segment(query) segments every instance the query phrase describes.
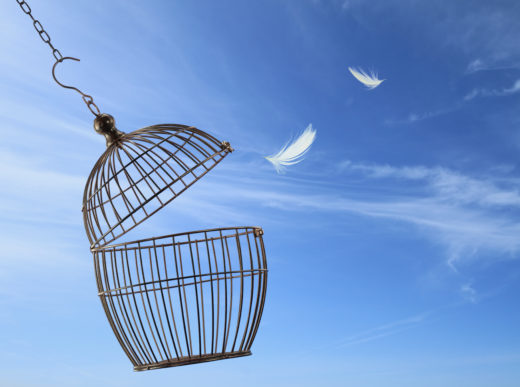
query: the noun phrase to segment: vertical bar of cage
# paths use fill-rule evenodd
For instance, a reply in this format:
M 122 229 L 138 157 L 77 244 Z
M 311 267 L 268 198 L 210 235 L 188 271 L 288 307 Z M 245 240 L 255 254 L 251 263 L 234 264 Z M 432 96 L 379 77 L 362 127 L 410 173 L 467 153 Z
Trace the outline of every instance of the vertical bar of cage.
M 218 339 L 219 333 L 220 311 L 220 274 L 219 272 L 217 256 L 215 247 L 214 240 L 212 237 L 211 240 L 212 248 L 213 252 L 213 256 L 215 264 L 215 269 L 217 280 L 217 311 L 216 315 L 217 317 L 215 333 L 216 332 L 215 344 L 215 348 L 213 352 L 218 352 Z
M 122 218 L 119 216 L 118 222 L 112 226 L 107 222 L 109 229 L 101 237 L 106 243 L 106 237 L 108 234 L 112 234 L 112 241 L 126 232 L 124 226 L 125 223 L 129 216 L 131 217 L 134 223 L 129 229 L 135 226 L 137 222 L 133 216 L 137 211 L 138 209 L 142 209 L 146 216 L 148 216 L 146 209 L 143 208 L 143 204 L 136 192 L 136 189 L 145 201 L 146 197 L 141 191 L 128 172 L 127 167 L 132 163 L 125 164 L 121 158 L 119 151 L 119 147 L 116 147 L 111 154 L 116 156 L 122 167 L 119 169 L 124 173 L 135 196 L 138 201 L 139 205 L 136 210 L 129 212 L 129 215 Z M 118 195 L 117 193 L 113 198 L 110 194 L 105 202 L 101 198 L 99 204 L 100 205 L 94 207 L 93 212 L 97 218 L 96 212 L 99 210 L 104 214 L 104 205 L 109 203 L 113 206 L 112 202 Z M 103 180 L 99 187 L 96 185 L 96 193 L 102 197 L 102 188 L 106 189 L 108 194 L 110 192 L 109 185 L 111 179 L 107 180 Z M 122 146 L 121 148 L 129 159 L 130 160 L 135 160 Z M 117 229 L 118 226 L 123 231 L 118 234 L 113 231 Z M 113 174 L 117 177 L 118 172 Z M 124 189 L 121 194 L 124 196 Z M 110 157 L 106 159 L 110 161 Z
M 84 201 L 83 210 L 84 222 L 86 226 L 91 246 L 97 241 L 98 237 L 96 234 L 96 230 L 95 226 L 97 226 L 97 231 L 100 231 L 101 227 L 97 216 L 97 212 L 95 209 L 96 197 L 93 192 L 97 192 L 98 181 L 101 168 L 100 167 L 106 159 L 106 153 L 104 153 L 96 163 L 89 177 L 84 193 Z
M 117 227 L 120 226 L 124 234 L 125 230 L 121 222 L 121 216 L 117 210 L 112 200 L 111 189 L 110 184 L 111 178 L 109 173 L 112 166 L 113 161 L 114 157 L 114 153 L 117 152 L 117 148 L 116 151 L 111 153 L 110 157 L 107 158 L 107 161 L 103 167 L 107 169 L 107 172 L 102 174 L 103 179 L 105 182 L 105 188 L 110 206 L 112 208 L 115 219 L 115 224 L 113 227 L 109 227 L 113 230 Z M 104 207 L 106 206 L 102 205 L 101 207 L 105 215 Z M 105 216 L 106 222 L 110 225 L 107 218 Z M 108 176 L 108 179 L 105 180 L 105 176 Z M 112 235 L 115 236 L 115 234 Z
M 128 253 L 128 249 L 124 249 L 122 252 L 122 258 L 124 250 L 124 259 L 128 272 L 128 280 L 130 285 L 127 284 L 126 277 L 125 275 L 123 276 L 125 288 L 129 289 L 126 293 L 127 298 L 131 316 L 134 322 L 135 328 L 140 339 L 140 346 L 143 351 L 146 352 L 146 358 L 148 358 L 148 363 L 152 363 L 152 357 L 156 363 L 157 359 L 152 349 L 148 338 L 140 315 L 134 290 L 134 286 L 132 280 L 131 268 L 129 262 Z M 132 306 L 130 296 L 131 294 L 132 298 L 139 323 L 137 323 Z M 139 328 L 139 324 L 142 330 L 142 334 Z M 146 344 L 149 344 L 147 349 Z
M 263 244 L 263 239 L 261 235 L 261 229 L 254 229 L 256 252 L 257 252 L 258 262 L 259 267 L 261 270 L 259 273 L 259 289 L 256 303 L 255 308 L 255 312 L 252 327 L 246 348 L 250 348 L 255 337 L 259 326 L 260 320 L 263 310 L 263 306 L 265 301 L 267 280 L 267 265 L 265 257 L 265 250 Z M 257 234 L 258 230 L 260 230 L 258 236 Z M 262 258 L 262 262 L 260 262 L 260 258 Z M 258 246 L 260 243 L 260 248 Z
M 206 348 L 206 338 L 205 315 L 205 304 L 204 299 L 203 282 L 203 278 L 200 259 L 200 256 L 198 242 L 196 240 L 195 245 L 197 255 L 197 259 L 199 275 L 200 294 L 201 302 L 202 308 L 201 306 L 202 326 L 202 333 L 203 339 L 202 337 L 203 345 L 204 348 L 203 353 L 206 354 L 207 353 Z M 202 355 L 202 351 L 201 349 L 201 353 Z
M 102 194 L 100 193 L 98 188 L 103 178 L 106 161 L 110 154 L 110 152 L 108 152 L 103 155 L 103 162 L 98 169 L 94 180 L 94 184 L 95 188 L 94 192 L 91 197 L 93 198 L 95 204 L 96 200 L 100 203 L 102 203 Z M 104 212 L 104 207 L 101 211 L 101 214 L 96 210 L 93 210 L 93 216 L 99 231 L 101 231 L 104 227 L 101 226 L 101 221 L 99 215 L 103 216 L 106 224 L 110 227 L 110 223 L 108 223 L 106 216 Z M 95 238 L 98 239 L 98 237 Z
M 165 345 L 162 345 L 165 350 L 165 354 L 168 360 L 172 358 L 170 347 L 168 344 L 168 339 L 165 331 L 157 294 L 158 290 L 155 285 L 158 284 L 162 295 L 162 279 L 158 270 L 157 273 L 157 281 L 155 280 L 152 259 L 152 247 L 148 247 L 148 249 L 150 268 L 151 280 L 155 302 L 155 310 L 157 314 L 162 333 L 162 338 L 158 331 L 158 335 L 162 344 L 164 339 Z M 156 268 L 159 269 L 158 264 L 156 248 L 155 243 L 155 239 L 153 239 L 153 248 L 156 264 Z M 164 302 L 164 296 L 163 299 Z
M 251 250 L 250 236 L 251 232 L 246 229 L 245 235 L 247 240 L 249 256 L 251 275 L 250 280 L 251 284 L 250 297 L 249 307 L 247 315 L 248 316 L 244 330 L 244 333 L 240 345 L 239 350 L 242 351 L 244 350 L 244 343 L 247 335 L 250 328 L 249 324 L 251 319 L 251 314 L 254 296 L 255 292 L 254 287 L 255 280 L 254 282 L 255 271 L 254 267 L 252 249 Z
M 153 241 L 153 246 L 155 257 L 157 271 L 158 281 L 161 293 L 162 302 L 166 319 L 167 320 L 168 328 L 172 342 L 173 347 L 177 358 L 179 355 L 175 341 L 173 337 L 173 334 L 169 316 L 168 313 L 162 283 L 164 281 L 161 277 L 158 257 L 157 252 L 157 248 L 155 242 L 155 238 Z M 169 286 L 167 273 L 165 268 L 165 276 L 166 286 Z M 162 246 L 163 256 L 165 252 L 164 246 Z M 165 340 L 167 343 L 166 335 L 165 333 Z M 157 308 L 159 311 L 159 307 L 157 304 Z M 172 358 L 171 355 L 170 353 L 170 358 Z
M 189 151 L 187 146 L 180 146 L 173 142 L 167 142 L 178 150 L 175 153 L 180 152 L 182 153 L 196 165 L 196 167 L 203 166 L 207 170 L 209 170 L 199 158 Z M 193 172 L 193 167 L 189 168 L 187 164 L 175 155 L 172 155 L 172 157 L 180 166 L 184 165 L 186 173 L 191 173 L 198 180 L 199 177 Z M 194 134 L 190 134 L 190 137 L 185 142 L 185 144 L 189 144 L 196 149 L 204 156 L 206 160 L 212 157 L 211 153 L 205 152 L 203 148 L 199 148 L 195 147 L 193 142 L 189 142 L 193 135 Z M 178 138 L 183 138 L 178 134 L 175 136 Z
M 225 342 L 226 349 L 228 345 L 228 339 L 229 339 L 232 320 L 233 304 L 233 281 L 234 283 L 233 274 L 233 268 L 232 264 L 230 250 L 229 251 L 228 239 L 232 236 L 224 236 L 226 256 L 227 256 L 229 267 L 226 277 L 228 277 L 230 286 L 230 299 L 229 306 L 228 323 L 226 331 Z
M 113 228 L 116 226 L 112 226 L 109 220 L 105 211 L 104 205 L 100 205 L 103 203 L 103 190 L 99 189 L 95 194 L 100 204 L 99 210 L 95 212 L 97 216 L 100 211 L 113 237 L 116 237 L 116 234 L 113 233 Z M 108 161 L 104 163 L 101 169 L 99 177 L 99 182 L 104 185 L 108 183 L 105 178 L 106 174 L 105 168 L 110 161 L 110 157 L 106 157 Z M 106 243 L 106 234 L 102 238 Z
M 125 194 L 125 189 L 124 191 L 120 184 L 117 175 L 119 174 L 115 170 L 114 163 L 115 165 L 115 158 L 114 154 L 116 154 L 120 164 L 121 164 L 120 154 L 117 150 L 114 152 L 112 152 L 113 163 L 109 164 L 112 172 L 112 178 L 115 182 L 117 186 L 124 204 L 126 205 L 127 211 L 130 215 L 134 223 L 136 222 L 133 216 L 135 210 L 130 201 Z M 129 181 L 129 189 L 131 188 L 135 195 L 135 190 Z M 111 196 L 110 200 L 111 202 L 116 198 Z M 128 175 L 126 171 L 125 169 L 125 174 Z M 107 184 L 110 185 L 110 183 Z M 127 179 L 128 181 L 128 176 Z
M 171 315 L 174 328 L 175 334 L 177 340 L 178 348 L 179 353 L 176 355 L 182 357 L 183 355 L 182 350 L 182 346 L 179 338 L 177 329 L 176 324 L 175 313 L 173 307 L 171 296 L 170 286 L 169 282 L 171 281 L 167 270 L 166 251 L 164 245 L 162 246 L 163 254 L 163 259 L 164 265 L 165 275 L 167 279 L 167 284 L 168 296 L 170 308 Z M 175 341 L 173 337 L 172 336 L 172 340 L 175 344 Z M 174 249 L 174 244 L 173 247 Z
M 137 274 L 139 283 L 139 287 L 142 300 L 143 304 L 143 308 L 145 313 L 146 318 L 150 327 L 150 332 L 155 343 L 157 348 L 158 353 L 162 361 L 168 358 L 167 352 L 162 341 L 160 333 L 158 329 L 155 317 L 149 296 L 149 291 L 147 285 L 143 263 L 142 250 L 140 242 L 137 243 L 139 254 L 139 262 L 141 267 L 142 277 L 142 281 L 139 275 L 139 271 L 137 268 Z M 164 356 L 160 348 L 152 328 L 150 321 L 151 316 L 153 324 L 158 339 L 164 352 Z M 152 282 L 152 286 L 155 291 L 155 286 Z M 146 303 L 143 294 L 146 296 Z M 142 286 L 144 286 L 144 291 L 143 293 Z M 136 267 L 137 265 L 137 259 L 136 261 Z M 148 313 L 149 310 L 150 316 Z
M 152 145 L 151 147 L 145 147 L 146 150 L 140 154 L 143 156 L 149 152 L 152 153 L 152 149 L 156 147 L 168 154 L 169 154 L 170 158 L 174 159 L 181 168 L 187 173 L 190 169 L 187 164 L 177 157 L 176 156 L 177 153 L 184 150 L 186 145 L 189 141 L 191 139 L 192 135 L 187 139 L 183 138 L 178 135 L 178 132 L 167 137 L 163 138 L 152 132 L 149 132 L 142 135 L 138 135 L 138 139 L 143 142 Z M 172 153 L 162 146 L 163 143 L 166 143 L 176 149 L 173 153 Z M 182 144 L 178 144 L 170 140 L 172 137 L 180 138 L 185 142 Z M 156 142 L 151 140 L 159 139 L 162 141 Z M 197 163 L 200 161 L 196 157 Z M 151 139 L 147 138 L 150 137 Z
M 197 318 L 199 349 L 199 355 L 202 355 L 202 343 L 201 326 L 200 309 L 199 296 L 197 286 L 197 278 L 195 266 L 194 257 L 192 246 L 192 243 L 189 232 L 187 235 L 188 244 L 190 253 L 190 257 L 192 265 L 193 281 L 193 285 L 195 293 L 196 306 L 197 310 Z
M 190 314 L 187 300 L 186 291 L 186 287 L 184 277 L 183 261 L 181 249 L 181 245 L 180 243 L 176 246 L 178 247 L 179 263 L 180 268 L 181 272 L 180 275 L 182 283 L 183 296 L 184 302 L 184 308 L 186 312 L 185 317 L 186 315 L 186 320 L 188 332 L 189 346 L 189 355 L 192 356 L 194 355 L 193 351 L 192 342 L 191 330 L 190 319 Z
M 209 280 L 211 292 L 211 322 L 212 320 L 211 327 L 211 354 L 215 353 L 214 352 L 214 339 L 215 329 L 214 296 L 214 282 L 211 261 L 211 257 L 209 248 L 208 237 L 206 230 L 204 233 L 204 239 L 206 247 L 207 253 L 209 273 L 210 281 Z
M 163 183 L 165 184 L 157 187 L 161 192 L 164 187 L 170 189 L 175 195 L 175 191 L 171 190 L 171 185 L 159 172 L 160 169 L 165 173 L 169 180 L 170 181 L 176 181 L 168 172 L 164 166 L 169 166 L 172 171 L 173 169 L 160 155 L 154 152 L 154 148 L 163 149 L 157 144 L 155 144 L 151 147 L 147 148 L 136 141 L 129 140 L 128 142 L 134 145 L 141 150 L 146 150 L 154 156 L 153 158 L 146 154 L 149 158 L 156 166 L 155 169 L 152 165 L 145 157 L 145 153 L 140 153 L 134 150 L 129 146 L 127 147 L 133 150 L 137 154 L 142 154 L 141 158 L 152 170 L 146 174 L 146 177 L 150 177 L 151 174 L 154 173 L 159 176 Z M 161 162 L 157 162 L 158 158 Z
M 231 350 L 231 352 L 234 352 L 235 347 L 240 328 L 241 321 L 242 315 L 243 300 L 244 286 L 244 275 L 243 260 L 241 246 L 240 242 L 239 229 L 235 229 L 236 236 L 236 240 L 238 256 L 240 275 L 240 295 L 238 315 L 238 319 L 235 336 Z M 250 275 L 253 275 L 252 271 Z
M 140 144 L 136 141 L 129 141 L 137 147 L 142 150 L 146 150 L 156 156 L 151 158 L 158 166 L 150 172 L 156 172 L 160 167 L 169 178 L 172 183 L 168 183 L 163 179 L 164 184 L 165 182 L 165 187 L 171 190 L 174 195 L 176 193 L 170 188 L 174 183 L 180 179 L 180 176 L 170 164 L 168 161 L 174 157 L 177 152 L 171 153 L 167 148 L 163 148 L 159 143 L 154 144 L 153 146 L 148 148 Z M 163 151 L 168 157 L 165 159 L 152 149 L 157 148 Z M 166 165 L 175 176 L 175 178 L 171 176 L 165 168 Z M 164 141 L 171 145 L 172 143 L 167 140 Z M 161 160 L 161 163 L 156 162 L 155 159 Z M 154 143 L 150 141 L 151 145 Z M 185 167 L 181 166 L 183 169 Z
M 111 323 L 112 328 L 121 346 L 126 354 L 134 365 L 136 365 L 139 363 L 131 353 L 128 349 L 127 344 L 125 338 L 126 337 L 114 304 L 112 298 L 111 292 L 104 292 L 103 295 L 104 300 L 107 305 L 107 311 L 109 311 L 109 319 Z M 110 283 L 108 271 L 107 266 L 106 251 L 102 251 L 103 273 L 103 277 L 105 285 L 105 289 L 110 289 Z M 107 253 L 109 253 L 111 258 L 110 261 L 113 262 L 113 250 L 111 250 Z
M 131 138 L 137 138 L 144 142 L 147 142 L 153 146 L 145 149 L 145 151 L 140 153 L 136 152 L 137 156 L 134 157 L 125 152 L 129 158 L 129 162 L 125 164 L 126 163 L 121 162 L 121 170 L 125 169 L 129 166 L 137 162 L 141 158 L 149 152 L 153 147 L 158 146 L 163 142 L 167 141 L 167 140 L 172 137 L 176 134 L 172 134 L 165 139 L 161 137 L 152 134 L 148 134 L 152 137 L 158 137 L 161 141 L 155 143 L 149 140 L 145 136 L 138 134 L 139 130 L 132 133 L 127 134 L 124 141 L 114 148 L 108 148 L 111 149 L 115 149 L 116 151 L 121 148 L 124 149 L 124 147 L 127 143 L 131 143 L 135 145 L 135 143 Z M 95 167 L 99 168 L 98 162 Z M 104 187 L 104 185 L 99 187 L 100 189 Z M 122 160 L 119 158 L 120 162 Z
M 124 337 L 128 347 L 134 354 L 137 359 L 140 360 L 136 362 L 142 364 L 141 357 L 142 357 L 142 353 L 138 356 L 133 346 L 128 339 L 128 335 L 135 346 L 135 341 L 132 335 L 133 329 L 130 329 L 127 319 L 126 308 L 122 303 L 124 304 L 124 302 L 120 284 L 119 275 L 117 254 L 117 250 L 111 248 L 110 252 L 112 268 L 112 276 L 114 287 L 117 289 L 111 289 L 110 291 L 111 299 L 113 292 L 116 292 L 115 298 L 119 307 L 121 318 L 119 318 L 119 314 L 115 311 L 115 306 L 113 308 L 118 320 L 122 319 L 126 329 L 124 333 Z M 123 266 L 123 263 L 121 258 L 121 262 Z M 137 348 L 138 352 L 140 350 Z
M 97 160 L 87 180 L 83 196 L 83 208 L 82 206 L 84 224 L 91 247 L 97 240 L 96 231 L 94 222 L 96 222 L 99 231 L 100 230 L 98 221 L 96 217 L 95 211 L 91 211 L 92 205 L 92 199 L 95 203 L 95 198 L 93 194 L 97 188 L 97 184 L 98 176 L 100 171 L 100 167 L 106 159 L 106 152 Z
M 135 167 L 135 169 L 139 174 L 142 178 L 142 181 L 144 181 L 152 193 L 152 197 L 155 195 L 156 191 L 152 186 L 149 181 L 150 181 L 155 185 L 156 189 L 160 189 L 159 185 L 153 180 L 136 158 L 131 155 L 129 151 L 130 150 L 134 152 L 139 156 L 140 154 L 129 146 L 127 143 L 125 148 L 121 148 L 127 155 L 130 159 L 135 161 L 131 164 Z M 145 200 L 145 204 L 150 201 L 149 200 Z M 145 157 L 143 156 L 140 158 L 142 159 Z
M 189 346 L 188 336 L 185 317 L 183 302 L 182 303 L 181 285 L 179 271 L 179 267 L 177 257 L 176 248 L 175 250 L 176 245 L 174 236 L 172 236 L 172 247 L 174 255 L 175 264 L 176 272 L 177 286 L 179 298 L 179 306 L 181 310 L 181 315 L 182 319 L 185 338 L 186 344 L 186 349 L 188 353 L 188 357 L 191 357 L 190 344 Z
M 127 169 L 130 164 L 124 165 L 124 163 L 120 156 L 118 151 L 116 151 L 119 162 L 122 166 L 120 171 L 123 172 L 128 182 L 131 189 L 139 204 L 136 209 L 133 210 L 130 214 L 134 223 L 137 224 L 137 222 L 133 216 L 137 211 L 143 207 L 143 203 L 140 199 L 146 200 L 146 196 L 142 193 L 139 187 L 139 184 L 136 183 Z M 147 214 L 145 209 L 143 209 L 144 213 Z M 128 153 L 126 152 L 127 157 L 129 157 Z
M 192 133 L 188 139 L 183 138 L 177 134 L 176 137 L 181 138 L 186 142 L 181 146 L 171 141 L 165 141 L 177 150 L 172 153 L 166 148 L 162 147 L 162 141 L 148 150 L 155 155 L 153 148 L 157 147 L 169 156 L 169 158 L 177 163 L 184 171 L 184 172 L 181 176 L 170 167 L 178 178 L 174 183 L 180 180 L 184 184 L 185 188 L 178 192 L 177 195 L 184 191 L 188 187 L 202 177 L 195 174 L 195 169 L 201 166 L 207 170 L 203 174 L 209 171 L 211 168 L 206 167 L 205 163 L 209 160 L 214 158 L 217 154 L 212 154 L 206 151 L 201 147 L 194 147 L 205 157 L 204 161 L 199 159 L 184 146 L 192 138 L 193 134 Z M 190 167 L 180 158 L 176 156 L 179 151 L 189 158 L 195 165 L 194 167 Z M 188 184 L 182 179 L 191 173 L 193 176 L 193 180 Z M 151 144 L 155 144 L 151 141 L 143 138 L 141 141 L 149 142 Z M 157 155 L 157 157 L 165 163 L 168 161 Z M 164 188 L 159 193 L 166 189 Z M 193 147 L 193 143 L 190 143 Z M 216 165 L 216 161 L 214 165 Z
M 178 177 L 182 182 L 182 177 L 189 173 L 191 169 L 186 163 L 176 156 L 177 151 L 183 151 L 183 147 L 180 146 L 174 142 L 166 140 L 156 143 L 144 136 L 141 137 L 139 137 L 139 140 L 145 143 L 148 143 L 152 146 L 144 149 L 147 151 L 140 153 L 141 157 L 142 157 L 149 152 L 152 152 L 152 149 L 157 147 L 158 148 L 166 153 L 168 153 L 171 155 L 171 159 L 175 161 L 184 171 L 184 173 Z M 166 150 L 168 149 L 163 147 L 162 148 L 161 143 L 165 142 L 175 148 L 176 148 L 176 151 L 172 153 Z M 196 158 L 195 158 L 197 164 L 201 162 Z M 153 134 L 146 134 L 149 136 L 153 138 Z
M 121 258 L 121 262 L 123 282 L 123 286 L 121 284 L 119 274 L 117 277 L 117 282 L 119 288 L 123 287 L 129 290 L 126 291 L 124 297 L 121 293 L 121 299 L 124 309 L 127 321 L 135 339 L 134 342 L 136 345 L 137 349 L 141 355 L 143 364 L 144 362 L 151 363 L 152 361 L 150 355 L 145 346 L 143 348 L 144 342 L 133 312 L 133 309 L 131 305 L 130 294 L 133 290 L 132 288 L 127 286 L 126 276 L 128 270 L 128 275 L 130 278 L 130 270 L 129 266 L 125 271 L 125 260 L 128 265 L 127 254 L 127 249 L 120 249 Z M 131 315 L 134 324 L 129 320 Z M 128 310 L 130 310 L 130 317 L 128 314 Z M 126 296 L 127 304 L 124 301 Z
M 128 142 L 133 144 L 138 148 L 146 151 L 141 153 L 141 158 L 152 170 L 144 176 L 148 178 L 157 186 L 157 191 L 149 198 L 145 205 L 155 198 L 159 201 L 161 207 L 165 205 L 160 198 L 160 194 L 168 188 L 175 198 L 176 192 L 172 189 L 172 185 L 179 180 L 186 186 L 186 184 L 178 174 L 174 170 L 170 165 L 170 168 L 178 178 L 174 179 L 168 172 L 164 166 L 170 164 L 166 163 L 168 159 L 164 159 L 153 150 L 156 148 L 160 149 L 168 155 L 172 154 L 167 149 L 160 146 L 160 143 L 149 142 L 153 145 L 151 147 L 147 148 L 136 141 L 129 140 Z M 165 186 L 159 186 L 151 176 L 154 172 L 163 182 Z M 155 169 L 145 157 L 148 152 L 156 157 L 149 157 L 151 161 L 157 165 Z M 168 183 L 161 174 L 159 170 L 163 171 L 173 183 Z M 156 161 L 157 158 L 162 161 L 161 163 Z M 170 144 L 167 140 L 163 140 L 161 143 L 165 141 Z M 147 141 L 149 140 L 141 139 L 141 141 Z M 129 148 L 133 150 L 130 146 Z M 134 150 L 134 152 L 139 153 Z M 171 200 L 170 198 L 167 202 Z
M 224 239 L 222 234 L 222 230 L 219 230 L 222 252 L 223 265 L 224 269 L 223 273 L 224 277 L 225 294 L 224 315 L 223 337 L 222 344 L 222 352 L 226 352 L 227 337 L 226 333 L 228 313 L 227 314 L 228 308 L 228 295 L 227 274 L 226 259 L 225 254 Z
M 150 352 L 156 364 L 158 361 L 156 354 L 148 338 L 148 336 L 142 320 L 141 315 L 135 294 L 133 282 L 131 279 L 129 279 L 132 287 L 132 294 L 136 310 L 144 335 L 149 347 Z M 150 330 L 147 332 L 151 333 L 153 339 L 157 347 L 157 343 L 153 334 L 144 304 L 143 292 L 140 279 L 138 266 L 137 259 L 138 261 L 137 254 L 137 249 L 134 248 L 134 257 L 137 279 L 138 283 L 134 286 L 139 286 L 139 292 L 143 306 L 143 310 L 148 323 Z M 128 265 L 129 269 L 131 267 Z
M 258 237 L 253 229 L 251 232 L 253 232 L 254 238 L 256 258 L 256 264 L 258 268 L 258 281 L 256 295 L 255 305 L 252 319 L 250 329 L 248 333 L 248 337 L 246 341 L 245 349 L 249 350 L 253 341 L 252 337 L 254 333 L 258 316 L 259 309 L 259 305 L 261 301 L 262 285 L 262 266 L 259 253 L 257 241 Z
M 106 276 L 101 274 L 101 266 L 104 267 L 106 266 L 104 253 L 103 251 L 101 261 L 103 262 L 102 266 L 100 263 L 99 255 L 94 254 L 95 262 L 95 269 L 98 276 L 96 276 L 97 281 L 98 285 L 98 290 L 101 294 L 100 298 L 102 303 L 102 305 L 110 325 L 118 341 L 125 353 L 133 364 L 136 365 L 138 364 L 128 351 L 122 341 L 117 329 L 108 305 L 106 298 L 104 297 L 105 293 L 105 287 L 103 283 L 103 278 Z M 102 273 L 106 273 L 105 268 Z M 106 283 L 106 277 L 105 279 L 105 285 Z

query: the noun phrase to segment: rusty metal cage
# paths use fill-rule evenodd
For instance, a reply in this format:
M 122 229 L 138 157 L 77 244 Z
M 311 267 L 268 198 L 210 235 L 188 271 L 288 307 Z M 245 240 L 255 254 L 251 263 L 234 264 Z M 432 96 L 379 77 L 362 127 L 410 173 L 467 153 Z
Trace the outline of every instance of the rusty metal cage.
M 86 183 L 83 202 L 83 214 L 85 227 L 93 255 L 98 292 L 106 315 L 118 341 L 137 371 L 191 364 L 249 355 L 260 323 L 266 295 L 267 275 L 267 263 L 261 227 L 230 227 L 187 232 L 129 242 L 112 243 L 154 214 L 196 182 L 233 150 L 227 142 L 221 142 L 210 135 L 193 127 L 169 124 L 152 126 L 126 134 L 116 130 L 112 116 L 102 115 L 95 120 L 95 129 L 107 137 L 107 148 L 95 165 Z

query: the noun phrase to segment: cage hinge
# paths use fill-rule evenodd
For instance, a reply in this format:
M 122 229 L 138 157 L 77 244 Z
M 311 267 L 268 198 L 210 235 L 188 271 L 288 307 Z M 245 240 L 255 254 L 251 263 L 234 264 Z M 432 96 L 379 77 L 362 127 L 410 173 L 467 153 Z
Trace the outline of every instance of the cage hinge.
M 225 150 L 229 152 L 233 152 L 234 150 L 231 146 L 229 142 L 225 141 L 222 141 L 220 145 L 222 150 Z

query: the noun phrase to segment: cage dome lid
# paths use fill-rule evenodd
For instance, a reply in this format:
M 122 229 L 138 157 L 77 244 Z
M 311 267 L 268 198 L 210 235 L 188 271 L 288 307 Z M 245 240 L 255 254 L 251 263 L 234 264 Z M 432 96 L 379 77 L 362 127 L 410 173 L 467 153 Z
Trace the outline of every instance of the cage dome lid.
M 107 138 L 107 148 L 98 160 L 88 178 L 85 186 L 82 209 L 86 232 L 92 248 L 107 245 L 128 232 L 164 207 L 213 168 L 229 153 L 233 151 L 228 142 L 222 142 L 205 132 L 191 126 L 172 124 L 153 125 L 128 133 L 118 131 L 111 116 L 103 114 L 95 120 L 95 129 Z

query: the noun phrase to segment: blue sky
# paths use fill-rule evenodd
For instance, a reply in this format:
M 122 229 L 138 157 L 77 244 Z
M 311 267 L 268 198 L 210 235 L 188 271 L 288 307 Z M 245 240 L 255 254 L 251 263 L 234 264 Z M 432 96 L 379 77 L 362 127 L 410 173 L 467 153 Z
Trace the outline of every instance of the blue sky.
M 92 262 L 80 212 L 83 187 L 90 170 L 104 149 L 104 139 L 92 130 L 92 117 L 76 93 L 58 87 L 51 78 L 52 56 L 14 0 L 0 3 L 0 113 L 2 124 L 0 183 L 0 384 L 7 386 L 142 386 L 146 385 L 239 386 L 517 386 L 520 379 L 520 259 L 520 171 L 518 165 L 520 145 L 520 3 L 513 1 L 414 1 L 410 0 L 282 1 L 50 1 L 32 0 L 31 8 L 63 55 L 82 58 L 58 67 L 59 78 L 93 95 L 100 109 L 115 116 L 119 130 L 127 132 L 149 125 L 168 122 L 193 125 L 229 142 L 237 150 L 195 186 L 128 236 L 134 238 L 221 226 L 262 225 L 270 268 L 267 304 L 251 357 L 136 374 L 113 336 L 98 299 Z M 317 130 L 317 140 L 305 160 L 279 176 L 262 157 L 273 153 L 311 123 Z M 348 73 L 348 65 L 377 71 L 386 82 L 369 92 Z

